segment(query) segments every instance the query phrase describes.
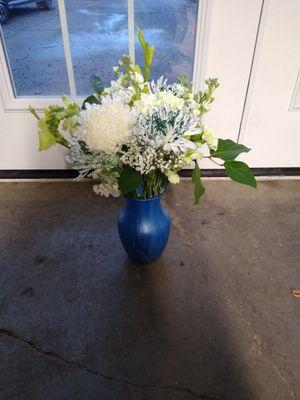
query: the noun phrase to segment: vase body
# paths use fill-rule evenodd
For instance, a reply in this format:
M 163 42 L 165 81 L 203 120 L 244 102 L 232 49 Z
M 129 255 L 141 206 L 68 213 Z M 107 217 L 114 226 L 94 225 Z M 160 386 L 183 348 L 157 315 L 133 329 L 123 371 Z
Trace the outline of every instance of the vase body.
M 169 237 L 170 227 L 170 218 L 168 212 L 162 206 L 160 202 L 161 195 L 154 198 L 145 200 L 134 199 L 127 197 L 125 207 L 121 210 L 118 221 L 118 228 L 121 241 L 129 256 L 135 261 L 140 264 L 148 264 L 157 260 L 163 252 L 166 246 Z

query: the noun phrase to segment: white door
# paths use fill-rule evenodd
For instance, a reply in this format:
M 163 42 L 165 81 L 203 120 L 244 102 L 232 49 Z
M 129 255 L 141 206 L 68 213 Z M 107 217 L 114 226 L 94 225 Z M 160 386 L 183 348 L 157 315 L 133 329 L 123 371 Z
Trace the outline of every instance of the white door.
M 206 77 L 218 77 L 221 85 L 216 94 L 216 100 L 206 121 L 222 136 L 237 140 L 240 134 L 242 141 L 254 149 L 251 156 L 253 166 L 281 166 L 270 153 L 256 148 L 256 143 L 274 132 L 260 132 L 268 126 L 253 123 L 261 94 L 257 89 L 262 90 L 265 46 L 271 55 L 268 42 L 262 40 L 260 22 L 264 21 L 266 36 L 279 38 L 280 34 L 273 31 L 281 11 L 287 21 L 280 20 L 282 34 L 286 29 L 291 31 L 279 39 L 281 51 L 296 53 L 296 39 L 299 29 L 295 21 L 300 17 L 298 0 L 278 1 L 274 0 L 164 0 L 157 2 L 150 0 L 99 0 L 92 2 L 81 0 L 53 0 L 54 8 L 48 11 L 38 11 L 34 2 L 10 10 L 10 18 L 2 28 L 2 41 L 0 47 L 0 169 L 59 169 L 67 167 L 64 158 L 63 149 L 56 147 L 47 152 L 39 153 L 37 149 L 37 130 L 35 120 L 27 110 L 30 104 L 40 109 L 48 104 L 57 103 L 60 96 L 66 94 L 72 97 L 83 97 L 88 91 L 88 76 L 97 72 L 107 83 L 112 78 L 110 71 L 122 54 L 128 52 L 140 62 L 140 53 L 133 38 L 134 26 L 141 26 L 148 40 L 156 45 L 156 62 L 153 73 L 157 75 L 162 73 L 171 79 L 177 74 L 185 72 L 193 79 L 196 87 L 201 87 Z M 294 140 L 295 126 L 299 113 L 285 109 L 280 113 L 276 111 L 280 126 L 291 123 L 290 140 Z M 287 78 L 295 86 L 295 68 L 299 69 L 299 54 L 289 64 L 290 54 L 284 54 L 287 58 L 284 62 Z M 296 89 L 290 110 L 299 109 L 300 91 Z M 275 65 L 268 75 L 271 81 L 278 78 L 277 71 L 279 67 Z M 282 161 L 282 166 L 295 164 L 295 152 L 290 152 L 289 163 Z M 275 110 L 283 106 L 272 93 Z M 267 115 L 273 108 L 260 103 Z M 259 57 L 259 62 L 253 65 L 253 56 Z M 215 167 L 206 162 L 203 167 Z M 284 147 L 283 139 L 277 147 Z M 280 96 L 291 94 L 280 92 Z M 251 83 L 255 77 L 257 84 Z
M 240 134 L 240 141 L 248 144 L 253 150 L 247 157 L 253 167 L 300 167 L 300 0 L 265 0 L 262 15 L 249 87 Z

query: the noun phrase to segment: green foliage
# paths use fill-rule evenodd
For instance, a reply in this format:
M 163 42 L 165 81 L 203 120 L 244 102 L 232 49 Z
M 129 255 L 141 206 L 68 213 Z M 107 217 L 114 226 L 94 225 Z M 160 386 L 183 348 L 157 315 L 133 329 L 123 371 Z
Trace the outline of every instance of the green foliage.
M 88 104 L 101 104 L 101 97 L 100 97 L 104 90 L 104 85 L 102 79 L 98 76 L 94 74 L 90 77 L 90 84 L 93 89 L 94 89 L 94 94 L 91 95 L 86 98 L 83 102 L 81 109 L 85 111 L 87 103 Z
M 101 95 L 101 94 L 104 90 L 104 85 L 102 79 L 98 76 L 94 74 L 90 76 L 90 84 L 94 91 L 97 95 Z
M 202 139 L 202 133 L 203 132 L 191 135 L 186 135 L 182 137 L 193 142 L 199 147 L 201 147 L 204 143 L 204 141 Z M 199 130 L 200 132 L 200 127 Z
M 168 180 L 166 176 L 162 172 L 158 171 L 151 171 L 150 173 L 142 175 L 142 180 L 136 197 L 142 199 L 146 199 L 155 197 L 159 195 L 164 192 L 168 184 Z
M 201 117 L 209 110 L 209 106 L 214 100 L 213 94 L 216 89 L 219 85 L 218 79 L 214 78 L 210 78 L 205 81 L 206 86 L 207 86 L 205 91 L 200 91 L 196 92 L 194 96 L 194 100 L 198 103 L 198 109 L 200 113 L 200 117 Z
M 86 109 L 86 105 L 89 104 L 100 104 L 100 100 L 94 95 L 91 95 L 87 97 L 83 102 L 82 106 L 82 110 L 85 110 Z
M 79 114 L 80 109 L 76 103 L 69 103 L 65 96 L 63 99 L 65 106 L 50 106 L 44 110 L 44 118 L 40 118 L 36 111 L 30 105 L 29 110 L 38 120 L 39 134 L 39 150 L 41 151 L 49 149 L 52 146 L 57 143 L 66 147 L 69 147 L 69 143 L 59 131 L 59 125 L 61 121 L 63 121 L 62 125 L 63 129 L 67 129 L 70 134 L 76 129 L 76 123 L 73 117 Z
M 238 155 L 244 152 L 248 152 L 251 150 L 250 149 L 243 145 L 237 143 L 229 139 L 223 140 L 224 139 L 219 139 L 218 143 L 218 147 L 217 150 L 211 150 L 210 153 L 212 157 L 219 158 L 225 161 L 231 160 L 235 159 Z
M 137 171 L 127 165 L 123 165 L 121 172 L 119 174 L 118 181 L 118 185 L 120 190 L 122 194 L 127 195 L 133 198 L 140 199 L 147 199 L 155 197 L 163 193 L 168 183 L 168 179 L 166 177 L 162 172 L 158 171 L 153 171 L 147 174 L 141 174 Z
M 122 79 L 125 79 L 125 84 L 127 83 L 131 85 L 133 88 L 135 93 L 131 101 L 131 105 L 132 105 L 134 101 L 140 99 L 141 91 L 139 84 L 136 81 L 135 77 L 135 73 L 140 71 L 139 66 L 137 65 L 133 65 L 129 56 L 127 55 L 123 55 L 122 59 L 119 63 L 123 68 L 125 73 L 125 77 Z
M 251 186 L 255 188 L 257 187 L 257 183 L 256 181 L 253 173 L 247 164 L 243 162 L 239 161 L 231 160 L 227 160 L 229 161 L 225 161 L 224 165 L 227 175 L 233 180 L 240 183 Z
M 192 181 L 194 185 L 194 196 L 195 200 L 194 204 L 198 204 L 201 197 L 205 192 L 205 189 L 201 181 L 201 171 L 199 167 L 197 162 L 195 162 L 195 167 L 192 173 Z
M 190 99 L 190 95 L 192 91 L 192 84 L 189 80 L 186 74 L 182 74 L 177 77 L 177 82 L 184 88 L 184 92 L 182 96 L 185 100 L 189 100 Z
M 118 185 L 121 192 L 126 195 L 137 190 L 138 186 L 141 182 L 142 178 L 142 176 L 139 172 L 132 168 L 126 165 L 124 165 L 122 170 L 118 179 Z
M 143 49 L 144 57 L 144 67 L 143 74 L 145 82 L 149 81 L 151 68 L 155 48 L 153 45 L 149 45 L 149 44 L 145 39 L 140 28 L 137 28 L 137 34 L 141 45 Z
M 182 74 L 177 77 L 177 82 L 180 84 L 190 92 L 192 91 L 192 84 L 189 80 L 186 74 Z
M 56 139 L 49 129 L 49 127 L 46 120 L 44 119 L 40 119 L 38 120 L 39 134 L 39 151 L 46 150 L 53 146 L 55 143 L 56 145 Z

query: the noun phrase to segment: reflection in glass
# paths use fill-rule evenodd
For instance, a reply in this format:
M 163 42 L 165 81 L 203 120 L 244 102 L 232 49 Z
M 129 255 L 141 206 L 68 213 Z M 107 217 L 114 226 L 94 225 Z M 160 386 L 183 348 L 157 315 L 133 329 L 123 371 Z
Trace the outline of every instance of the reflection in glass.
M 104 83 L 108 86 L 114 75 L 112 69 L 124 53 L 128 54 L 128 31 L 127 0 L 116 0 L 112 1 L 108 0 L 81 1 L 65 0 L 67 14 L 69 33 L 77 94 L 81 95 L 90 93 L 91 89 L 89 81 L 91 75 L 95 74 L 101 77 Z
M 135 25 L 141 28 L 147 41 L 155 45 L 155 54 L 151 77 L 155 79 L 162 75 L 168 78 L 170 82 L 175 81 L 179 74 L 186 73 L 191 80 L 192 78 L 197 19 L 198 0 L 161 0 L 157 1 L 149 0 L 135 0 Z M 142 54 L 138 42 L 136 42 L 136 62 L 142 64 Z

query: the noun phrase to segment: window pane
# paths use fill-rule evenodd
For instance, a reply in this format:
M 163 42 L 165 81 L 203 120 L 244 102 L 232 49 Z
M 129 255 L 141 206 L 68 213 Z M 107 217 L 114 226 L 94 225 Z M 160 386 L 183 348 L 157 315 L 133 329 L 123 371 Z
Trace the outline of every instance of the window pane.
M 70 40 L 77 94 L 81 95 L 91 93 L 91 89 L 89 81 L 91 75 L 95 74 L 101 77 L 105 85 L 109 85 L 113 77 L 112 67 L 116 65 L 121 56 L 128 53 L 128 33 L 127 0 L 105 0 L 83 1 L 65 0 L 68 22 Z
M 194 52 L 196 32 L 198 0 L 161 0 L 157 1 L 149 0 L 135 0 L 135 25 L 141 28 L 147 41 L 155 45 L 155 53 L 151 76 L 154 80 L 162 75 L 168 78 L 170 82 L 175 81 L 178 75 L 184 73 L 192 80 Z M 142 65 L 142 54 L 139 43 L 136 40 L 136 62 Z
M 56 0 L 54 0 L 52 10 L 43 10 L 39 9 L 34 1 L 29 4 L 14 7 L 10 9 L 8 21 L 4 24 L 2 24 L 3 40 L 6 50 L 6 54 L 10 65 L 11 74 L 15 89 L 15 95 L 20 96 L 36 95 L 41 96 L 61 95 L 69 93 L 69 89 L 59 18 L 58 6 Z

